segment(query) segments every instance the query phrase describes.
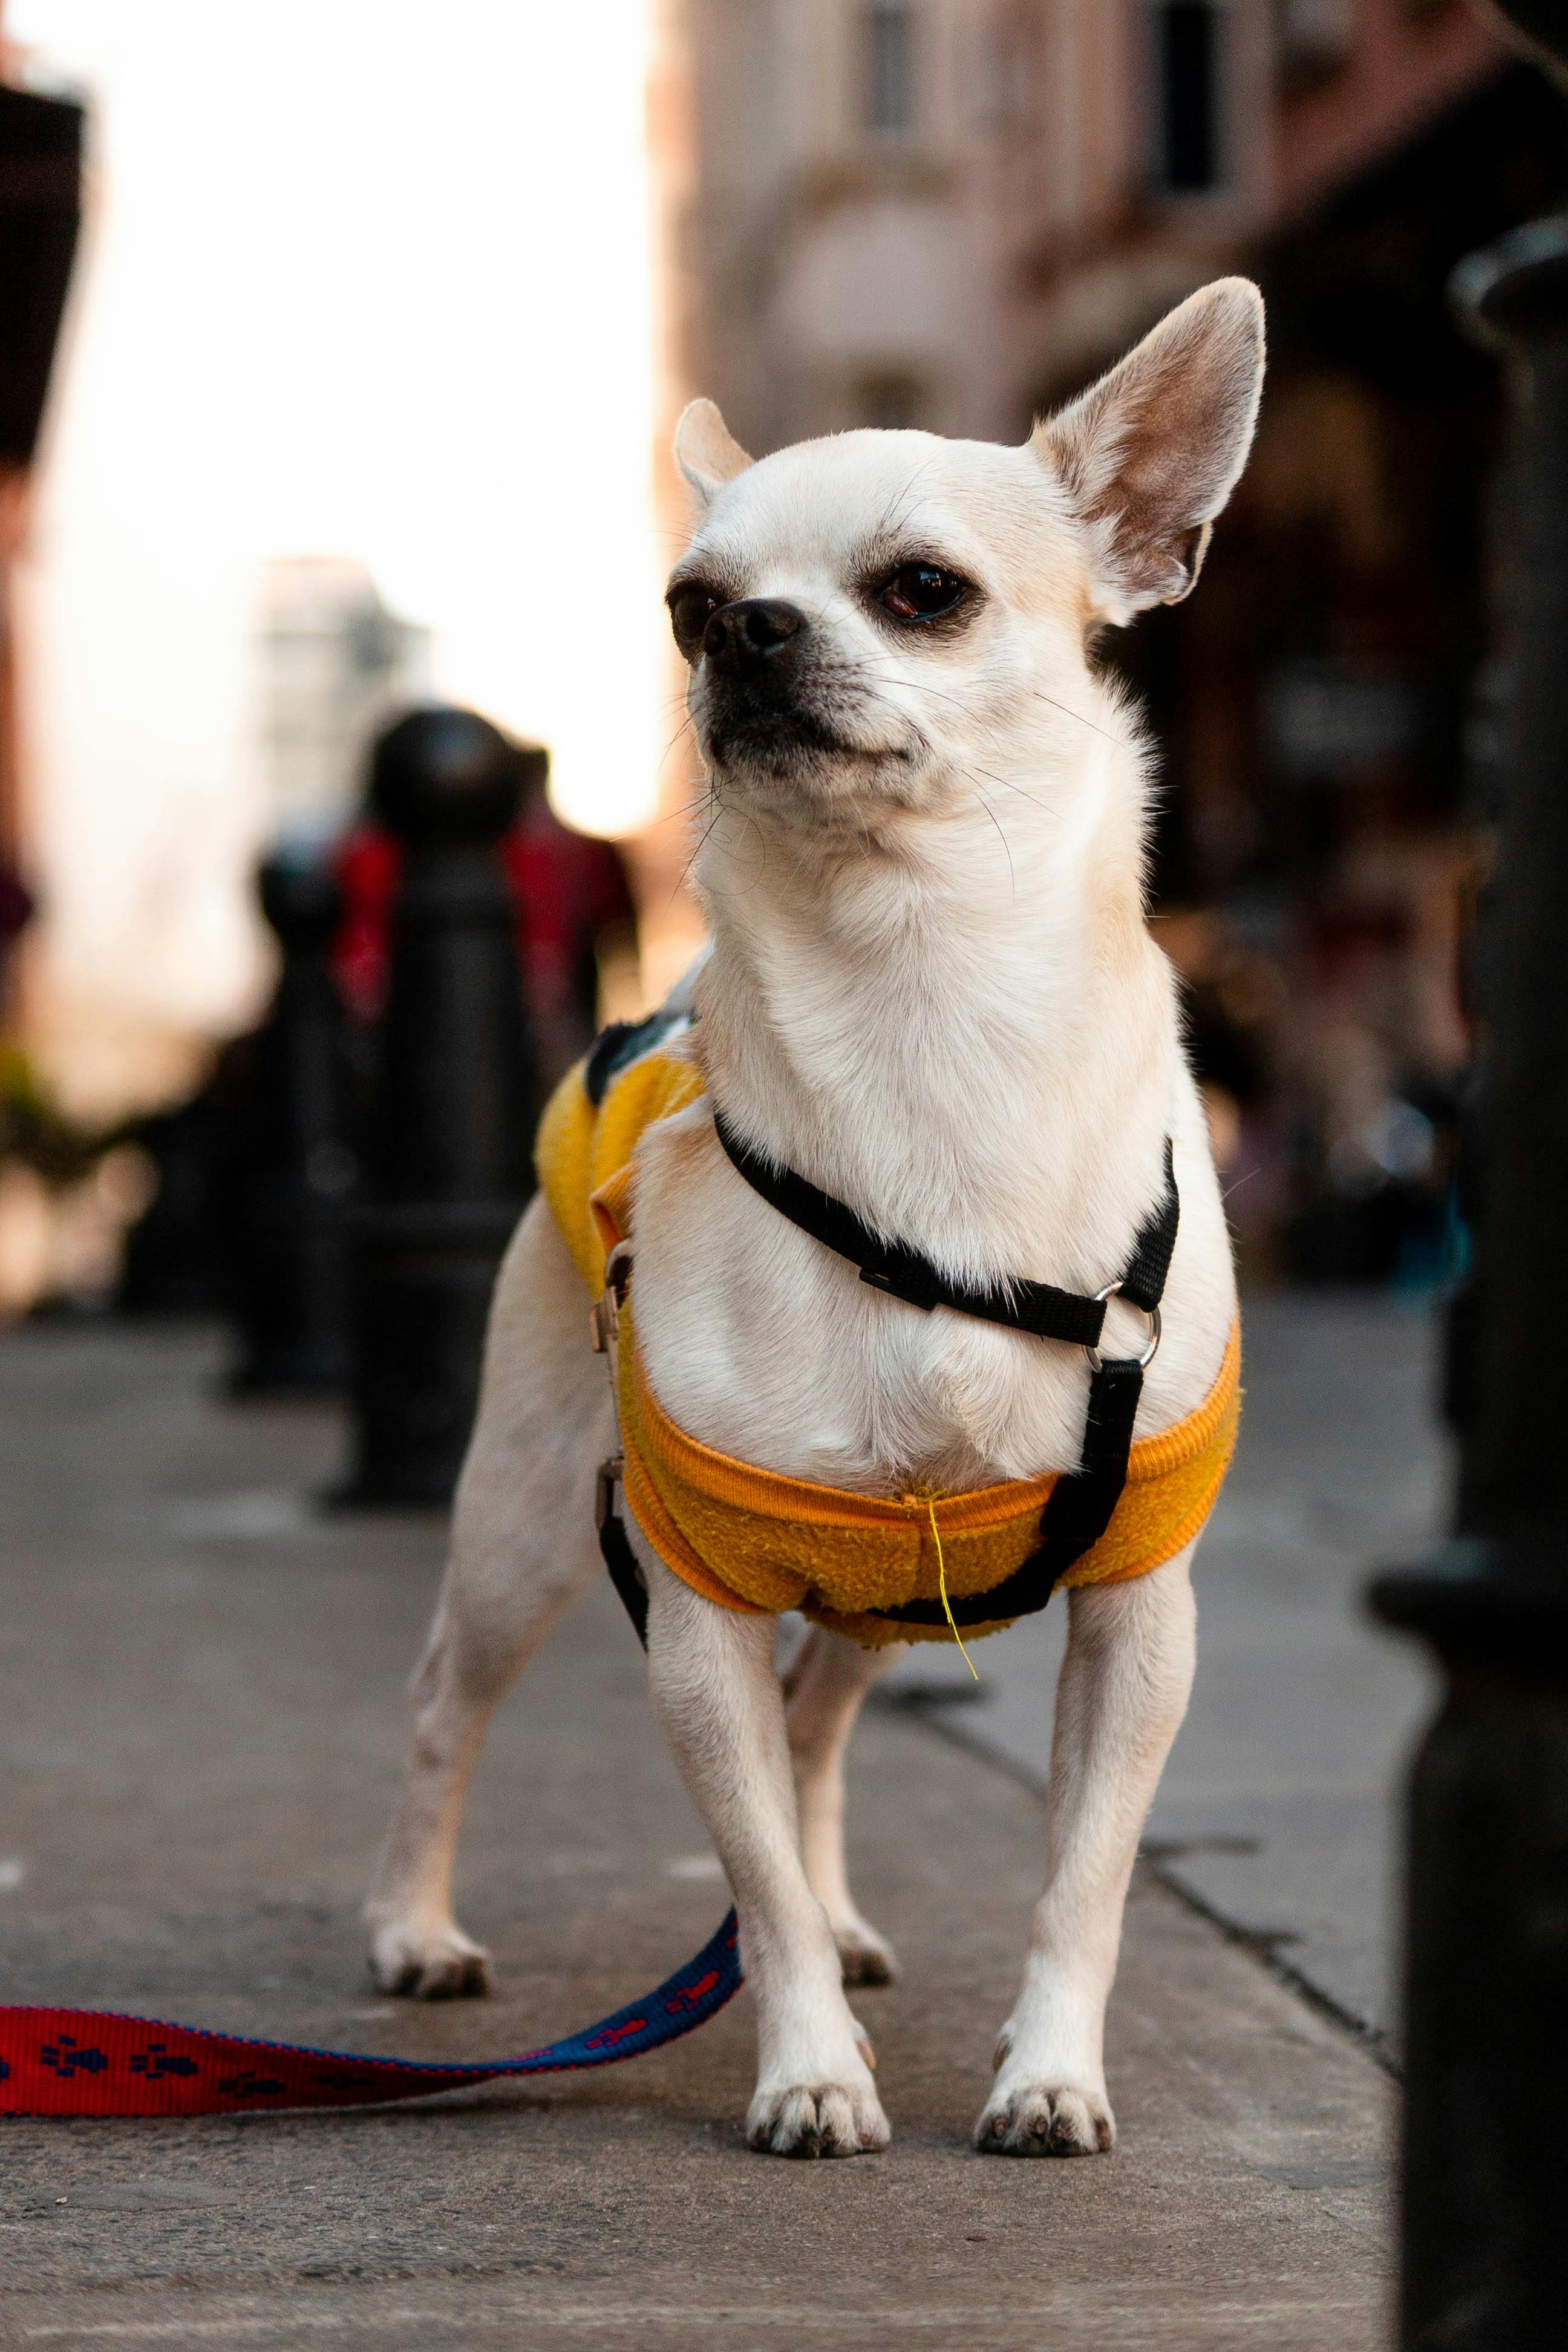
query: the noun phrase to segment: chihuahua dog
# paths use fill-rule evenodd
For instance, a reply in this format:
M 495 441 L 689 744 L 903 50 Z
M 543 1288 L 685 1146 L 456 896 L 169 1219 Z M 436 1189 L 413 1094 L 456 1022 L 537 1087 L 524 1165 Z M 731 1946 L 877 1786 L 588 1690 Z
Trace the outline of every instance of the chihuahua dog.
M 707 1091 L 643 1136 L 635 1164 L 637 1339 L 648 1381 L 667 1415 L 707 1446 L 782 1475 L 869 1496 L 962 1489 L 1075 1470 L 1085 1438 L 1083 1350 L 886 1297 L 757 1195 L 721 1148 L 713 1118 L 972 1286 L 1028 1278 L 1093 1294 L 1127 1261 L 1172 1148 L 1181 1220 L 1135 1434 L 1162 1433 L 1199 1405 L 1215 1382 L 1237 1310 L 1228 1236 L 1168 963 L 1147 935 L 1142 893 L 1151 758 L 1128 699 L 1092 658 L 1100 632 L 1188 593 L 1252 438 L 1264 362 L 1261 300 L 1250 282 L 1229 278 L 1194 294 L 1110 373 L 1016 448 L 907 431 L 854 430 L 752 460 L 703 400 L 681 418 L 676 456 L 701 510 L 668 594 L 711 799 L 694 872 L 711 929 L 689 1041 Z M 781 1683 L 773 1618 L 720 1607 L 669 1570 L 634 1521 L 628 1532 L 647 1587 L 649 1679 L 656 1711 L 731 1884 L 758 2021 L 759 2075 L 746 2126 L 752 2145 L 784 2155 L 847 2155 L 885 2147 L 889 2132 L 845 1985 L 889 1979 L 894 1956 L 852 1900 L 843 1857 L 843 1760 L 858 1706 L 900 1647 L 866 1648 L 816 1627 Z M 382 1989 L 429 1997 L 484 1990 L 488 1956 L 453 1920 L 451 1864 L 466 1789 L 495 1705 L 595 1570 L 595 1467 L 615 1447 L 613 1402 L 585 1337 L 583 1285 L 543 1200 L 523 1217 L 498 1280 L 477 1427 L 457 1498 L 450 1562 L 421 1667 L 412 1764 L 367 1916 Z M 1112 2146 L 1102 2031 L 1137 1840 L 1189 1693 L 1195 1653 L 1190 1543 L 1153 1571 L 1073 1591 L 1055 1716 L 1044 1890 L 975 2139 L 982 2151 L 1066 2157 Z M 1131 1307 L 1111 1300 L 1106 1345 L 1143 1340 Z

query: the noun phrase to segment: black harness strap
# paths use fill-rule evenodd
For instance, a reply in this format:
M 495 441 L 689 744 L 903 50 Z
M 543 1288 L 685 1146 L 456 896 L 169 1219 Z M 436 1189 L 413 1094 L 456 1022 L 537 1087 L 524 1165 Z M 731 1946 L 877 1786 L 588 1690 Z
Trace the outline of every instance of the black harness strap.
M 621 1474 L 621 1457 L 615 1457 L 600 1465 L 595 1503 L 595 1517 L 601 1553 L 615 1589 L 625 1608 L 643 1649 L 647 1650 L 647 1632 L 649 1600 L 643 1571 L 632 1549 L 624 1522 L 615 1507 L 615 1487 Z
M 859 1269 L 860 1280 L 928 1313 L 939 1305 L 1031 1335 L 1091 1348 L 1098 1345 L 1105 1317 L 1105 1302 L 1019 1277 L 990 1289 L 949 1281 L 923 1255 L 900 1243 L 885 1241 L 849 1208 L 792 1170 L 779 1168 L 751 1149 L 715 1110 L 714 1126 L 722 1148 L 744 1181 L 782 1215 Z
M 1079 1468 L 1058 1478 L 1042 1514 L 1038 1546 L 1001 1585 L 984 1594 L 950 1598 L 952 1622 L 961 1627 L 1008 1620 L 1043 1609 L 1059 1580 L 1105 1533 L 1124 1487 L 1142 1381 L 1143 1360 L 1098 1358 L 1108 1297 L 1115 1292 L 1152 1317 L 1160 1304 L 1177 1235 L 1180 1211 L 1171 1139 L 1166 1138 L 1163 1193 L 1138 1234 L 1127 1269 L 1103 1297 L 1090 1297 L 1019 1278 L 985 1291 L 949 1281 L 923 1255 L 901 1244 L 883 1242 L 853 1211 L 794 1171 L 776 1168 L 749 1148 L 715 1112 L 718 1138 L 738 1172 L 771 1205 L 816 1240 L 859 1266 L 861 1279 L 927 1312 L 940 1305 L 1035 1336 L 1079 1344 L 1090 1350 L 1091 1367 L 1085 1438 Z M 890 1622 L 938 1627 L 949 1621 L 941 1600 L 921 1601 L 868 1612 Z

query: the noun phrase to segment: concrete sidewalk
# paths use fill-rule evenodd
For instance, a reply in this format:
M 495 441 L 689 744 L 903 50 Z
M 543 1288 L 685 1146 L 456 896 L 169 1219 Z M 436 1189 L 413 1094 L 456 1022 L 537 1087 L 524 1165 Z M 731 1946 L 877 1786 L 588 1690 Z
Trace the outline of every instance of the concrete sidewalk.
M 1039 1803 L 1016 1779 L 884 1708 L 858 1735 L 853 1822 L 858 1893 L 906 1964 L 898 1988 L 859 1995 L 896 2139 L 885 2157 L 796 2167 L 750 2155 L 738 2130 L 751 2081 L 748 1998 L 688 2041 L 622 2070 L 361 2114 L 150 2123 L 11 2123 L 0 2193 L 0 2344 L 294 2347 L 342 2337 L 389 2347 L 728 2347 L 861 2341 L 876 2346 L 1249 2347 L 1354 2352 L 1385 2341 L 1387 2080 L 1365 2052 L 1152 1879 L 1136 1888 L 1111 2024 L 1111 2082 L 1122 2141 L 1114 2158 L 1077 2163 L 980 2160 L 967 2147 L 1042 1867 Z M 463 1842 L 460 1916 L 496 1952 L 496 1999 L 423 2010 L 376 1999 L 363 1972 L 356 1911 L 407 1727 L 402 1685 L 426 1620 L 442 1540 L 435 1524 L 322 1517 L 310 1504 L 342 1460 L 331 1412 L 218 1403 L 210 1342 L 107 1329 L 29 1331 L 0 1342 L 0 1485 L 8 1499 L 0 1622 L 4 1998 L 102 2005 L 313 2044 L 465 2059 L 526 2048 L 649 1987 L 711 1930 L 726 1891 L 648 1716 L 639 1654 L 607 1591 L 596 1591 L 536 1663 L 491 1737 Z

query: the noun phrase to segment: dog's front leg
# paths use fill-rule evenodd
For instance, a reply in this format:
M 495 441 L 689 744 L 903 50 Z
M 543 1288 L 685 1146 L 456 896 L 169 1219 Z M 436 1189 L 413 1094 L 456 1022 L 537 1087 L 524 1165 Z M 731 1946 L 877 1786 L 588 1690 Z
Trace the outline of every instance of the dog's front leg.
M 760 2075 L 746 2123 L 752 2146 L 787 2156 L 845 2156 L 885 2147 L 890 2134 L 866 2062 L 870 2049 L 843 1995 L 839 1955 L 826 1915 L 809 1887 L 803 1865 L 782 1690 L 773 1663 L 776 1621 L 715 1606 L 676 1579 L 637 1541 L 649 1591 L 648 1647 L 651 1696 L 676 1759 L 727 1871 L 740 1917 L 742 1961 L 757 2003 Z
M 1020 1995 L 999 2039 L 996 2084 L 976 2126 L 975 2146 L 983 2151 L 1026 2156 L 1092 2154 L 1111 2147 L 1115 2128 L 1103 2072 L 1103 2019 L 1117 1962 L 1125 1895 L 1142 1828 L 1190 1693 L 1194 1660 L 1194 1610 L 1188 1570 L 1194 1546 L 1161 1569 L 1130 1581 L 1071 1591 L 1069 1637 L 1058 1689 L 1049 1797 L 1047 1885 L 1036 1911 Z

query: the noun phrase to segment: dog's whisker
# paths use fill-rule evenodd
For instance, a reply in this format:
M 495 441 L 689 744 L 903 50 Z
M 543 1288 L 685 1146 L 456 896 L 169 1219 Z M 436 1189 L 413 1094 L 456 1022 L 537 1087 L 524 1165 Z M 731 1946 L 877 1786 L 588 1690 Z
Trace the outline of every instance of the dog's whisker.
M 692 850 L 671 893 L 668 905 L 673 906 L 684 887 L 699 856 L 721 818 L 726 812 L 724 803 L 715 788 L 711 794 L 714 803 L 714 814 Z
M 1123 739 L 1100 727 L 1084 714 L 1036 688 L 1028 688 L 1031 695 L 1075 719 L 1112 743 L 1121 743 Z
M 900 688 L 909 691 L 926 694 L 950 703 L 970 725 L 978 725 L 993 742 L 998 740 L 995 729 L 984 720 L 977 717 L 961 697 L 931 685 L 926 681 L 890 677 L 884 672 L 879 674 L 883 684 Z
M 766 832 L 751 811 L 743 810 L 738 812 L 757 837 L 760 854 L 757 867 L 752 876 L 735 888 L 726 888 L 718 885 L 710 876 L 705 877 L 703 886 L 705 893 L 710 897 L 728 900 L 746 896 L 757 887 L 766 868 L 768 842 Z
M 968 771 L 963 771 L 975 793 L 976 796 L 996 832 L 1008 862 L 1012 897 L 1016 899 L 1016 878 L 1012 854 L 1004 831 L 987 799 Z
M 706 792 L 697 795 L 675 808 L 663 814 L 653 821 L 654 826 L 661 826 L 692 815 L 698 810 L 707 804 L 712 795 Z
M 889 531 L 897 528 L 900 518 L 896 511 L 910 495 L 916 484 L 936 461 L 939 452 L 933 451 L 915 470 L 902 488 L 890 499 L 881 516 L 879 530 Z
M 659 756 L 656 768 L 656 777 L 661 773 L 666 762 L 687 734 L 692 731 L 692 723 L 689 715 L 682 724 L 669 739 Z

